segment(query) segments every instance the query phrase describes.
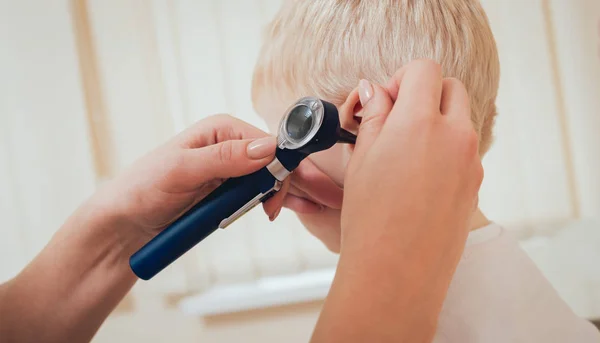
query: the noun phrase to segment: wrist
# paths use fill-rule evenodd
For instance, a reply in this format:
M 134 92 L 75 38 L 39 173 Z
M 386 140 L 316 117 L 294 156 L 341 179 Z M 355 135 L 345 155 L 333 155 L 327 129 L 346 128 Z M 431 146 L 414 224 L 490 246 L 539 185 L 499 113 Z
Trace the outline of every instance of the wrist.
M 102 187 L 77 210 L 83 213 L 82 217 L 87 222 L 90 229 L 89 234 L 94 236 L 108 246 L 115 258 L 121 260 L 125 266 L 129 269 L 129 257 L 156 234 L 142 229 L 132 216 L 139 212 L 137 208 L 132 207 L 131 203 L 135 203 L 128 194 L 132 192 L 124 187 L 120 184 L 113 180 Z
M 129 257 L 141 244 L 140 233 L 116 203 L 104 200 L 111 198 L 103 196 L 102 189 L 85 202 L 67 221 L 57 234 L 67 236 L 76 235 L 79 239 L 79 244 L 98 256 L 98 264 L 110 269 L 124 276 L 133 276 L 129 266 Z

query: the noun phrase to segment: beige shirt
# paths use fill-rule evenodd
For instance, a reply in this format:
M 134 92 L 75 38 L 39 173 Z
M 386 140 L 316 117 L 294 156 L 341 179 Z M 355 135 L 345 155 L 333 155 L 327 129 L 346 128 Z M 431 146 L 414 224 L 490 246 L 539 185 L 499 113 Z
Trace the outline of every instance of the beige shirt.
M 501 227 L 496 224 L 492 224 L 471 233 L 461 260 L 451 284 L 438 324 L 438 328 L 434 343 L 458 342 L 462 343 L 483 342 L 487 343 L 500 342 L 542 342 L 546 343 L 571 342 L 600 342 L 600 333 L 590 322 L 577 316 L 559 296 L 555 290 L 514 238 Z

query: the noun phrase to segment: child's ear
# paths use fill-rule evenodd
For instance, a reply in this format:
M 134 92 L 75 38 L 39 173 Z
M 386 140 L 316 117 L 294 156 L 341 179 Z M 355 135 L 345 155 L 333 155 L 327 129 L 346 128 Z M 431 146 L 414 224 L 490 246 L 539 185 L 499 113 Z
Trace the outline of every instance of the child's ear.
M 361 119 L 362 106 L 359 99 L 358 88 L 355 88 L 348 96 L 345 102 L 338 108 L 339 112 L 340 121 L 341 127 L 350 132 L 357 134 Z

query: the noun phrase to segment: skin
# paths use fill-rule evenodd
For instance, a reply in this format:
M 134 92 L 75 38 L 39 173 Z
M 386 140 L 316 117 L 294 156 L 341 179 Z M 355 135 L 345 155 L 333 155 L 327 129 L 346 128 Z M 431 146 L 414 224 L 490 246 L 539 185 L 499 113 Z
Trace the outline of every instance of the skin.
M 365 109 L 356 149 L 345 176 L 348 181 L 341 214 L 341 256 L 335 280 L 314 333 L 313 342 L 411 341 L 424 342 L 432 339 L 442 302 L 466 239 L 468 222 L 482 176 L 481 166 L 477 153 L 477 140 L 468 118 L 468 98 L 460 82 L 441 79 L 441 67 L 430 61 L 416 61 L 394 77 L 398 90 L 389 94 L 377 86 Z M 251 173 L 268 164 L 274 157 L 276 139 L 259 130 L 232 117 L 220 115 L 203 120 L 138 161 L 128 170 L 107 184 L 77 209 L 38 256 L 15 278 L 0 286 L 0 336 L 3 342 L 88 342 L 106 318 L 137 281 L 127 262 L 131 254 L 211 191 L 224 179 Z M 341 207 L 340 188 L 309 162 L 298 169 L 298 188 L 286 183 L 285 190 L 269 201 L 266 208 L 283 203 L 287 194 L 302 193 L 303 182 L 321 182 L 337 189 L 334 193 L 312 190 L 306 195 L 332 208 Z M 391 161 L 382 169 L 380 159 Z

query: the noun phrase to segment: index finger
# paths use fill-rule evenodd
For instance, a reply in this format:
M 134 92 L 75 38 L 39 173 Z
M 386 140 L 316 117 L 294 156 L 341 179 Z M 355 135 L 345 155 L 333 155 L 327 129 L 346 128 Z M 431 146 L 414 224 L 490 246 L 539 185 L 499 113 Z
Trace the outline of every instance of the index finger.
M 174 140 L 177 144 L 185 148 L 194 149 L 203 147 L 229 140 L 254 139 L 269 136 L 269 134 L 250 124 L 232 116 L 223 114 L 219 114 L 208 117 L 199 121 L 176 136 Z

